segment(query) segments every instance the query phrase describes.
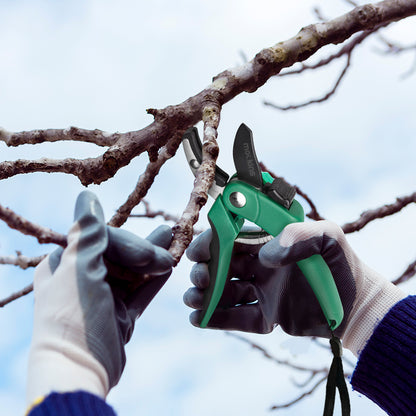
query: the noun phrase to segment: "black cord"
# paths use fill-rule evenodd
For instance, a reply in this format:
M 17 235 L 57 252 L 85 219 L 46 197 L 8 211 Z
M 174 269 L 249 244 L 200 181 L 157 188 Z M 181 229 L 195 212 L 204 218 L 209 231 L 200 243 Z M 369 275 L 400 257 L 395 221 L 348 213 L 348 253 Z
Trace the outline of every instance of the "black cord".
M 341 355 L 342 357 L 342 345 L 340 339 L 332 333 L 332 337 L 330 340 L 331 349 L 333 354 L 333 359 L 328 376 L 326 388 L 326 394 L 324 411 L 323 416 L 332 416 L 334 409 L 336 390 L 338 388 L 341 404 L 342 416 L 349 416 L 351 411 L 349 394 L 345 380 Z

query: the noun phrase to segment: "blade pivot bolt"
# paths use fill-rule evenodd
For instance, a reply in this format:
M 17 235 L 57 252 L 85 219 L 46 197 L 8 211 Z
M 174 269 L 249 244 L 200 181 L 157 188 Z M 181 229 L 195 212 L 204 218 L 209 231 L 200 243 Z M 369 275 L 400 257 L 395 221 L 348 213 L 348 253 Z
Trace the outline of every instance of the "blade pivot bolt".
M 237 208 L 241 208 L 245 206 L 247 201 L 245 195 L 240 192 L 232 192 L 229 197 L 230 202 L 233 206 Z

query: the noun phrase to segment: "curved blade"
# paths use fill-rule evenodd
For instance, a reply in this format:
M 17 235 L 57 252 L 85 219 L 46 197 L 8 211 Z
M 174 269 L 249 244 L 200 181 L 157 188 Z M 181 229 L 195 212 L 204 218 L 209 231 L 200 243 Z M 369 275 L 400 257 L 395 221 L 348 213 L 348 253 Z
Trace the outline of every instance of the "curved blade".
M 255 150 L 254 145 L 252 131 L 243 122 L 240 126 L 236 134 L 233 149 L 233 156 L 238 178 L 243 181 L 257 188 L 262 188 L 263 183 L 262 174 Z
M 186 131 L 182 139 L 183 146 L 188 163 L 195 177 L 197 172 L 202 162 L 202 144 L 196 127 L 192 127 Z M 209 191 L 210 196 L 211 196 L 215 199 L 218 195 L 222 193 L 223 189 L 228 182 L 229 176 L 227 173 L 217 166 L 216 165 L 215 175 L 215 179 L 213 184 Z

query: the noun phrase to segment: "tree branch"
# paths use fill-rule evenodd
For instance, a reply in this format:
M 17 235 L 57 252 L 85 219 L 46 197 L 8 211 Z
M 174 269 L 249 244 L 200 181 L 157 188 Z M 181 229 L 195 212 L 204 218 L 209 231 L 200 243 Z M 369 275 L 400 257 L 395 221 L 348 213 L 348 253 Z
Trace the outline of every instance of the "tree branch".
M 332 20 L 311 25 L 301 29 L 297 35 L 292 38 L 260 51 L 252 60 L 241 66 L 223 72 L 216 76 L 211 85 L 196 95 L 177 105 L 160 110 L 150 109 L 149 113 L 154 115 L 155 121 L 140 131 L 121 134 L 102 156 L 85 160 L 67 159 L 60 161 L 49 160 L 4 162 L 0 164 L 1 179 L 24 173 L 35 172 L 63 172 L 77 176 L 84 185 L 92 183 L 98 184 L 114 176 L 119 169 L 129 164 L 132 159 L 145 151 L 164 146 L 174 134 L 184 130 L 201 120 L 208 95 L 221 106 L 243 92 L 253 92 L 266 83 L 269 78 L 277 74 L 284 68 L 292 66 L 296 62 L 303 62 L 325 45 L 341 43 L 357 32 L 372 30 L 381 25 L 403 19 L 416 13 L 416 5 L 414 1 L 406 0 L 385 0 L 378 3 L 359 6 L 347 13 Z M 2 134 L 10 141 L 14 133 L 6 133 Z M 36 136 L 44 134 L 37 130 L 32 135 Z
M 283 111 L 294 110 L 308 106 L 314 104 L 321 103 L 327 101 L 330 97 L 334 95 L 340 84 L 347 71 L 350 66 L 351 56 L 351 51 L 347 56 L 346 64 L 340 74 L 332 89 L 323 96 L 321 98 L 313 99 L 303 103 L 286 106 L 280 106 L 275 104 L 268 101 L 264 101 L 264 105 L 271 107 L 275 109 Z
M 411 263 L 401 275 L 395 280 L 392 283 L 396 285 L 400 284 L 408 280 L 414 276 L 416 275 L 416 259 L 415 261 Z
M 363 212 L 357 220 L 353 222 L 344 224 L 342 228 L 345 234 L 350 233 L 358 231 L 365 227 L 368 223 L 376 219 L 380 219 L 394 214 L 398 212 L 408 205 L 416 202 L 416 192 L 415 192 L 407 196 L 402 197 L 398 197 L 394 203 L 384 205 L 381 207 Z
M 29 285 L 18 291 L 5 298 L 2 300 L 0 300 L 0 308 L 3 307 L 9 303 L 10 303 L 15 300 L 26 295 L 32 291 L 33 291 L 33 284 L 29 284 Z
M 297 194 L 299 194 L 309 205 L 311 209 L 311 210 L 306 216 L 314 220 L 323 220 L 324 218 L 319 214 L 315 205 L 309 196 L 304 192 L 296 185 L 294 185 Z M 260 167 L 262 171 L 267 172 L 274 178 L 278 178 L 278 176 L 273 172 L 269 170 L 263 162 L 260 162 Z
M 87 142 L 106 147 L 113 146 L 123 134 L 117 133 L 111 134 L 97 129 L 93 130 L 88 130 L 75 127 L 70 127 L 66 129 L 51 129 L 26 131 L 15 133 L 10 132 L 0 127 L 0 141 L 4 141 L 8 147 L 15 147 L 24 144 L 37 144 L 46 142 L 69 141 L 76 141 Z
M 203 138 L 202 161 L 201 165 L 198 169 L 190 199 L 180 219 L 173 228 L 174 237 L 171 245 L 169 251 L 178 262 L 189 245 L 192 240 L 193 234 L 193 227 L 199 217 L 200 209 L 206 204 L 208 197 L 208 191 L 214 181 L 216 161 L 219 151 L 216 139 L 217 137 L 217 130 L 220 119 L 221 105 L 210 97 L 206 97 L 211 100 L 207 102 L 203 112 L 204 131 Z
M 23 234 L 32 236 L 36 237 L 40 244 L 53 243 L 65 247 L 67 243 L 66 242 L 66 236 L 56 232 L 50 229 L 36 224 L 29 221 L 8 208 L 6 208 L 0 205 L 0 219 L 4 221 L 9 227 L 18 231 Z
M 274 405 L 269 409 L 272 410 L 278 410 L 280 409 L 287 408 L 297 403 L 306 397 L 314 393 L 321 384 L 326 380 L 327 376 L 328 375 L 326 375 L 321 378 L 308 390 L 299 395 L 298 397 L 286 403 L 278 405 Z
M 34 257 L 29 257 L 25 256 L 19 251 L 17 251 L 17 255 L 15 256 L 0 256 L 0 264 L 5 265 L 12 265 L 17 266 L 24 270 L 31 267 L 36 267 L 46 256 L 47 255 L 43 255 Z
M 301 366 L 295 364 L 287 360 L 282 360 L 275 357 L 270 354 L 266 349 L 243 336 L 234 332 L 226 331 L 226 334 L 243 342 L 249 345 L 254 349 L 262 353 L 263 356 L 278 365 L 282 365 L 298 371 L 306 372 L 310 373 L 314 375 L 322 373 L 327 375 L 328 371 L 328 367 L 318 368 L 313 368 Z
M 176 151 L 180 144 L 182 135 L 181 135 L 177 137 L 177 139 L 172 141 L 170 146 L 166 145 L 162 147 L 156 159 L 156 160 L 150 162 L 145 171 L 140 177 L 133 192 L 129 196 L 125 203 L 117 209 L 117 211 L 107 224 L 118 228 L 125 223 L 130 215 L 134 207 L 138 205 L 146 195 L 152 185 L 162 166 L 171 158 L 175 155 Z

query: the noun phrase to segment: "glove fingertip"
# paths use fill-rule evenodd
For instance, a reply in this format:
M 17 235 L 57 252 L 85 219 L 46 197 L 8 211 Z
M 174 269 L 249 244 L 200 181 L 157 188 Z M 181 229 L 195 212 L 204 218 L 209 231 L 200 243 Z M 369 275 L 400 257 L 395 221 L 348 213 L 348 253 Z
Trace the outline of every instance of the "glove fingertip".
M 201 312 L 199 311 L 193 311 L 189 316 L 189 320 L 192 325 L 198 328 L 200 328 L 200 318 Z
M 210 255 L 209 248 L 212 237 L 212 231 L 209 229 L 204 232 L 191 242 L 186 252 L 186 254 L 189 260 L 199 262 L 206 262 L 210 260 Z
M 260 249 L 259 254 L 259 259 L 262 264 L 266 267 L 271 267 L 269 268 L 281 266 L 283 264 L 282 260 L 284 258 L 282 254 L 283 249 L 279 244 L 277 239 L 274 239 L 266 244 Z
M 198 288 L 200 289 L 204 289 L 208 288 L 210 280 L 208 266 L 206 263 L 195 263 L 191 270 L 190 277 L 191 282 Z
M 86 190 L 81 192 L 78 196 L 75 204 L 74 213 L 74 221 L 78 221 L 85 217 L 95 217 L 98 222 L 104 222 L 104 213 L 101 205 L 96 195 L 90 191 Z
M 163 248 L 168 249 L 172 241 L 172 228 L 167 225 L 161 225 L 154 230 L 152 232 L 146 239 L 155 245 Z

